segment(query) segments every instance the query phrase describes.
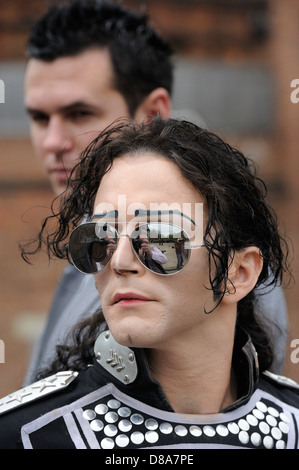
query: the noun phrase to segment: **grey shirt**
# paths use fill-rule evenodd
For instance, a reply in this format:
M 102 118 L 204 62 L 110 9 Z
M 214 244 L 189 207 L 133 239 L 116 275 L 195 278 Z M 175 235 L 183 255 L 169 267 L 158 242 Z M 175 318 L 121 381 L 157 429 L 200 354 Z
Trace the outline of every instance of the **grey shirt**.
M 48 366 L 52 359 L 54 358 L 56 345 L 65 343 L 67 336 L 73 327 L 80 321 L 95 313 L 100 306 L 100 301 L 98 292 L 95 285 L 95 280 L 93 275 L 84 275 L 68 263 L 59 282 L 52 303 L 45 327 L 34 349 L 26 375 L 24 385 L 30 384 L 35 380 L 35 376 L 39 371 Z

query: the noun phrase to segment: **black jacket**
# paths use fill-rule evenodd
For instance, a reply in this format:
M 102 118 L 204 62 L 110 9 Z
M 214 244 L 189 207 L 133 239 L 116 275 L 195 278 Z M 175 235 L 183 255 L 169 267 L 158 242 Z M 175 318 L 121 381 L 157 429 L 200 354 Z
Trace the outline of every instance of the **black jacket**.
M 258 377 L 258 366 L 255 351 L 249 338 L 240 338 L 241 343 L 235 347 L 234 364 L 239 380 L 239 399 L 220 413 L 213 415 L 184 415 L 175 413 L 158 383 L 152 379 L 142 350 L 126 348 L 117 344 L 107 330 L 100 335 L 95 345 L 96 357 L 94 363 L 83 372 L 75 373 L 71 371 L 61 372 L 40 381 L 0 400 L 0 448 L 53 449 L 129 449 L 163 448 L 186 449 L 209 448 L 266 448 L 270 449 L 299 448 L 298 436 L 299 416 L 299 394 L 298 385 L 288 379 L 267 372 Z

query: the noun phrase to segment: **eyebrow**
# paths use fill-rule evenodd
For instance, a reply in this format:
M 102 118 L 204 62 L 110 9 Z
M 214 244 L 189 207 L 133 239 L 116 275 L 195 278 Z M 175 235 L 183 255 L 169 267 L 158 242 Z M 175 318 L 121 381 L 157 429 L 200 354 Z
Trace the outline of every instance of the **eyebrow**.
M 186 218 L 190 221 L 196 226 L 195 222 L 190 217 L 183 213 L 177 210 L 155 210 L 155 211 L 140 209 L 136 209 L 135 212 L 135 217 L 142 217 L 146 216 L 148 217 L 152 215 L 165 215 L 165 214 L 169 215 L 174 214 L 179 215 Z M 115 210 L 99 214 L 94 214 L 91 218 L 92 221 L 95 218 L 101 218 L 108 217 L 116 219 L 118 218 L 118 212 L 119 211 Z
M 79 101 L 72 103 L 69 105 L 64 106 L 58 109 L 59 112 L 69 112 L 78 109 L 82 108 L 92 110 L 96 110 L 95 106 L 92 105 L 83 101 Z M 28 107 L 26 105 L 25 109 L 28 114 L 39 113 L 47 115 L 47 112 L 37 108 L 34 108 Z

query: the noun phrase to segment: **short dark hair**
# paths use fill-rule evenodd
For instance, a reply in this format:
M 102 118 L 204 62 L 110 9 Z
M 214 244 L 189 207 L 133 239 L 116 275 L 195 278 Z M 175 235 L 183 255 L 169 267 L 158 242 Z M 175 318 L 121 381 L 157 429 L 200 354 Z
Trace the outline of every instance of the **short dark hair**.
M 129 122 L 111 126 L 101 133 L 87 148 L 83 153 L 81 161 L 73 171 L 74 178 L 70 182 L 69 195 L 67 199 L 62 199 L 60 211 L 46 219 L 39 235 L 37 248 L 23 251 L 24 257 L 38 251 L 44 243 L 47 247 L 48 255 L 62 258 L 66 257 L 63 245 L 72 229 L 80 223 L 83 217 L 92 215 L 95 197 L 102 178 L 111 167 L 115 159 L 123 155 L 145 151 L 161 155 L 178 165 L 182 173 L 205 198 L 206 204 L 207 223 L 204 233 L 204 242 L 209 254 L 209 266 L 210 286 L 219 305 L 227 289 L 228 284 L 232 284 L 229 278 L 228 271 L 235 252 L 249 246 L 255 246 L 259 248 L 263 261 L 263 266 L 257 285 L 274 286 L 282 281 L 283 272 L 288 270 L 286 262 L 287 254 L 287 246 L 283 237 L 279 234 L 276 216 L 266 199 L 267 194 L 265 185 L 261 179 L 256 176 L 254 164 L 239 151 L 233 148 L 216 135 L 189 122 L 172 119 L 163 120 L 155 117 L 149 124 L 138 124 Z M 249 333 L 259 354 L 261 370 L 265 370 L 271 364 L 273 357 L 270 343 L 264 330 L 258 323 L 254 310 L 254 290 L 238 303 L 238 324 Z M 58 227 L 48 235 L 46 231 L 49 223 L 53 218 L 58 220 Z
M 35 58 L 47 61 L 52 61 L 60 57 L 73 56 L 92 48 L 108 48 L 114 69 L 114 81 L 113 85 L 124 97 L 128 105 L 130 115 L 133 117 L 137 108 L 148 94 L 156 88 L 161 87 L 165 88 L 171 96 L 173 77 L 173 68 L 171 60 L 172 51 L 170 46 L 165 42 L 149 23 L 148 17 L 125 8 L 110 1 L 100 0 L 72 0 L 64 6 L 60 5 L 52 6 L 37 22 L 33 27 L 27 44 L 27 54 L 29 58 Z

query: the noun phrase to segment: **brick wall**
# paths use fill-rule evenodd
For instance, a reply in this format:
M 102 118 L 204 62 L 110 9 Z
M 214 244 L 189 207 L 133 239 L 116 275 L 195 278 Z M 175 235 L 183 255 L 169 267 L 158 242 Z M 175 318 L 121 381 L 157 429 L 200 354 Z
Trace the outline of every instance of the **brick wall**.
M 299 36 L 299 0 L 288 0 L 284 2 L 277 0 L 271 0 L 271 22 L 272 28 L 271 55 L 277 91 L 276 126 L 273 141 L 274 154 L 276 161 L 276 174 L 279 174 L 280 182 L 283 192 L 280 198 L 276 198 L 275 203 L 282 220 L 285 224 L 287 233 L 293 243 L 293 260 L 292 265 L 294 280 L 292 287 L 285 290 L 289 309 L 290 327 L 290 337 L 288 353 L 288 361 L 286 367 L 286 374 L 293 376 L 298 382 L 299 378 L 299 363 L 294 363 L 289 359 L 293 350 L 290 346 L 292 341 L 299 338 L 299 316 L 298 312 L 299 298 L 299 291 L 298 287 L 299 275 L 299 219 L 298 215 L 299 199 L 299 103 L 293 103 L 290 98 L 292 90 L 290 86 L 293 79 L 299 79 L 299 56 L 298 52 Z
M 261 133 L 232 132 L 226 136 L 246 153 L 256 155 L 262 174 L 270 185 L 270 198 L 295 245 L 294 278 L 299 283 L 298 241 L 298 164 L 299 142 L 298 123 L 299 105 L 290 101 L 290 81 L 299 77 L 298 49 L 299 37 L 299 0 L 248 0 L 244 3 L 237 0 L 183 1 L 171 0 L 151 0 L 146 2 L 137 0 L 123 3 L 137 9 L 146 3 L 148 12 L 164 36 L 170 39 L 177 53 L 182 57 L 200 60 L 212 60 L 227 65 L 246 67 L 258 64 L 269 68 L 275 84 L 273 99 L 275 103 L 272 127 Z M 25 264 L 20 257 L 17 245 L 18 241 L 31 236 L 39 221 L 47 212 L 53 196 L 33 154 L 29 138 L 17 138 L 13 139 L 3 139 L 0 148 L 0 200 L 2 221 L 0 230 L 2 267 L 0 285 L 2 306 L 0 318 L 0 338 L 5 342 L 5 364 L 0 363 L 0 397 L 20 386 L 29 355 L 31 342 L 39 325 L 43 322 L 51 300 L 53 290 L 62 268 L 61 263 L 53 263 L 48 267 L 45 257 L 38 257 L 33 267 Z M 0 79 L 1 75 L 1 61 L 23 60 L 27 34 L 30 26 L 49 2 L 38 0 L 12 0 L 0 6 Z M 299 337 L 299 323 L 297 311 L 299 293 L 297 287 L 285 290 L 290 316 L 290 341 Z M 289 342 L 286 372 L 295 380 L 299 381 L 299 365 L 290 361 L 291 350 Z M 0 114 L 5 109 L 0 105 Z

